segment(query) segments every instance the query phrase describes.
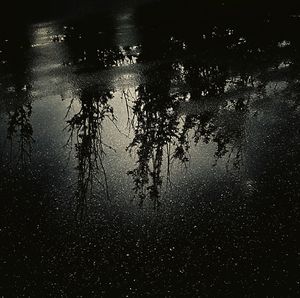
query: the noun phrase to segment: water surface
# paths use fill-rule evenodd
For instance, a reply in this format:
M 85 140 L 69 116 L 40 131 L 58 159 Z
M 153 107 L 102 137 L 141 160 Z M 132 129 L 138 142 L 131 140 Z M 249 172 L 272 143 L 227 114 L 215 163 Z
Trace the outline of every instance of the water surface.
M 20 28 L 17 33 L 4 33 L 0 41 L 0 123 L 1 167 L 0 194 L 2 203 L 1 218 L 1 294 L 5 296 L 67 296 L 127 297 L 152 296 L 156 297 L 277 296 L 295 297 L 299 292 L 299 247 L 296 243 L 299 218 L 299 39 L 296 33 L 299 26 L 299 18 L 292 16 L 281 19 L 257 19 L 253 26 L 241 21 L 213 21 L 198 28 L 148 22 L 133 9 L 122 9 L 112 15 L 39 23 Z

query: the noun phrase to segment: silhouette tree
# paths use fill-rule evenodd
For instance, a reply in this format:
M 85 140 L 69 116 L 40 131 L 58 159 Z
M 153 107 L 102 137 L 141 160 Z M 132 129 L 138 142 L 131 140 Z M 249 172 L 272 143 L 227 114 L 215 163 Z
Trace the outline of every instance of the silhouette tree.
M 67 129 L 71 134 L 66 145 L 75 148 L 77 164 L 76 169 L 78 172 L 76 187 L 74 197 L 77 202 L 77 213 L 80 219 L 84 216 L 86 205 L 88 199 L 95 196 L 97 190 L 94 184 L 101 185 L 104 189 L 107 200 L 109 196 L 107 177 L 103 159 L 105 155 L 105 148 L 113 149 L 104 142 L 102 137 L 104 120 L 107 119 L 114 122 L 115 120 L 113 109 L 109 103 L 113 96 L 112 90 L 100 90 L 95 87 L 90 87 L 83 89 L 79 97 L 80 110 L 67 121 Z M 72 99 L 66 117 L 70 117 L 70 111 L 75 99 Z
M 16 138 L 18 143 L 17 162 L 23 168 L 31 159 L 33 137 L 33 129 L 30 120 L 32 113 L 32 104 L 28 103 L 17 107 L 12 111 L 8 112 L 8 121 L 7 138 L 10 142 L 10 157 L 11 163 L 14 155 L 13 150 L 14 138 Z

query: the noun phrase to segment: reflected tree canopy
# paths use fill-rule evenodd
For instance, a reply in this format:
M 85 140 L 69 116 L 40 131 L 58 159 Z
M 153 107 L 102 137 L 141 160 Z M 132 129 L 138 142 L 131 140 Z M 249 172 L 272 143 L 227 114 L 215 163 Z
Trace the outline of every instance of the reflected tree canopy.
M 155 208 L 159 206 L 160 191 L 162 184 L 162 169 L 163 155 L 167 153 L 169 164 L 171 159 L 170 146 L 178 144 L 178 127 L 179 123 L 177 111 L 179 102 L 175 98 L 170 96 L 168 85 L 161 84 L 152 86 L 142 85 L 136 89 L 137 97 L 133 107 L 133 113 L 135 118 L 134 127 L 134 137 L 128 149 L 131 153 L 135 149 L 138 157 L 137 166 L 134 170 L 127 172 L 133 177 L 134 183 L 134 190 L 140 199 L 141 205 L 148 195 L 153 202 Z M 184 160 L 183 153 L 180 158 Z M 177 151 L 181 150 L 178 147 Z
M 0 32 L 0 108 L 6 115 L 7 123 L 7 139 L 9 143 L 9 161 L 12 166 L 17 166 L 24 170 L 31 160 L 33 137 L 33 128 L 31 123 L 32 109 L 31 86 L 29 74 L 28 61 L 27 57 L 29 45 L 26 26 L 16 32 Z
M 105 149 L 113 149 L 105 143 L 102 137 L 103 129 L 103 123 L 106 118 L 111 121 L 115 121 L 113 110 L 110 104 L 113 94 L 111 91 L 106 91 L 100 90 L 95 87 L 91 87 L 81 91 L 78 99 L 73 99 L 70 104 L 67 115 L 67 128 L 70 134 L 67 145 L 75 149 L 78 175 L 74 197 L 78 203 L 78 213 L 81 219 L 84 214 L 85 209 L 88 199 L 96 195 L 97 189 L 96 184 L 104 189 L 104 194 L 100 193 L 99 196 L 109 198 L 109 194 L 105 166 L 104 168 L 103 159 L 105 155 Z M 78 111 L 72 117 L 70 111 L 75 103 L 79 106 Z
M 132 64 L 133 71 L 141 72 L 142 82 L 131 89 L 135 91 L 131 95 L 121 86 L 116 86 L 117 90 L 100 93 L 98 88 L 83 89 L 79 100 L 81 109 L 68 123 L 69 131 L 77 137 L 75 147 L 79 173 L 77 196 L 83 204 L 93 189 L 93 179 L 98 179 L 99 168 L 105 178 L 105 171 L 103 167 L 104 147 L 110 147 L 103 144 L 102 131 L 105 117 L 116 122 L 110 101 L 115 94 L 122 93 L 127 99 L 128 123 L 133 130 L 133 135 L 126 150 L 135 158 L 136 167 L 128 170 L 134 185 L 133 189 L 141 205 L 149 198 L 156 210 L 162 201 L 162 187 L 171 183 L 171 167 L 176 161 L 188 168 L 191 146 L 213 143 L 215 147 L 214 157 L 216 166 L 219 160 L 226 160 L 226 169 L 239 171 L 243 164 L 243 154 L 247 132 L 245 128 L 248 121 L 257 115 L 255 108 L 257 102 L 266 100 L 270 95 L 268 90 L 270 81 L 280 81 L 288 75 L 290 79 L 295 80 L 294 72 L 285 70 L 296 68 L 296 54 L 294 44 L 289 41 L 282 41 L 279 35 L 272 34 L 274 27 L 270 24 L 264 24 L 264 31 L 271 33 L 261 41 L 252 35 L 262 23 L 260 18 L 252 31 L 243 23 L 239 28 L 233 23 L 209 23 L 200 30 L 198 35 L 191 36 L 180 30 L 173 32 L 165 26 L 157 39 L 157 33 L 151 26 L 141 27 L 142 37 L 139 45 L 115 45 L 111 32 L 100 32 L 95 29 L 86 32 L 86 25 L 81 23 L 65 25 L 64 39 L 70 50 L 72 61 L 70 66 L 76 65 L 76 70 L 87 70 L 91 67 L 99 70 L 119 68 L 126 72 L 126 68 Z M 148 67 L 139 69 L 135 63 Z M 56 41 L 61 41 L 58 36 Z
M 10 148 L 11 146 L 10 154 L 10 158 L 11 162 L 14 160 L 21 164 L 22 168 L 31 160 L 31 156 L 33 139 L 33 130 L 30 119 L 32 114 L 32 103 L 27 104 L 23 105 L 8 113 L 8 122 L 7 137 L 10 142 Z M 15 156 L 13 153 L 13 145 L 16 138 L 18 145 L 17 151 Z

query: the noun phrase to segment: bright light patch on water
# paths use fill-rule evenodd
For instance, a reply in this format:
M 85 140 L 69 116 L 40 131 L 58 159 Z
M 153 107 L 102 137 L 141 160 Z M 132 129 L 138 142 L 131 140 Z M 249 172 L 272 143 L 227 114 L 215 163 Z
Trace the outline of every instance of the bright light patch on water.
M 287 68 L 291 65 L 291 62 L 287 61 L 284 61 L 280 63 L 278 67 L 278 69 L 282 69 Z
M 287 40 L 283 40 L 283 41 L 277 43 L 279 44 L 277 44 L 279 48 L 283 48 L 287 47 L 291 45 L 291 42 Z

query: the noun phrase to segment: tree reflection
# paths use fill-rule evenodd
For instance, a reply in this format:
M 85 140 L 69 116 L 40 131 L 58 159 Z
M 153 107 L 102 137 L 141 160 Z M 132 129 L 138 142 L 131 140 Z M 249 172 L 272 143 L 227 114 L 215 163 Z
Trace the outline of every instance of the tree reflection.
M 149 198 L 155 209 L 159 207 L 163 182 L 171 182 L 171 166 L 176 160 L 187 167 L 190 157 L 190 147 L 202 143 L 212 143 L 215 148 L 214 156 L 216 165 L 219 160 L 223 160 L 227 170 L 241 170 L 246 132 L 245 126 L 251 114 L 251 105 L 255 97 L 266 96 L 266 85 L 271 74 L 268 69 L 279 67 L 277 59 L 283 55 L 291 61 L 295 53 L 287 45 L 284 50 L 277 46 L 280 37 L 273 35 L 273 26 L 261 20 L 255 25 L 252 32 L 248 25 L 243 22 L 240 26 L 228 20 L 213 21 L 206 24 L 195 34 L 190 34 L 184 24 L 180 30 L 166 26 L 159 31 L 149 24 L 139 27 L 139 46 L 115 45 L 112 37 L 115 32 L 108 26 L 103 26 L 103 31 L 95 32 L 101 27 L 89 25 L 94 30 L 86 30 L 86 25 L 66 26 L 65 31 L 66 42 L 69 46 L 72 62 L 87 67 L 94 67 L 102 69 L 129 64 L 140 63 L 147 67 L 129 68 L 139 73 L 139 81 L 134 94 L 127 90 L 126 79 L 122 80 L 122 95 L 125 100 L 127 116 L 127 127 L 133 128 L 134 136 L 127 149 L 132 155 L 136 154 L 136 166 L 128 172 L 134 183 L 134 191 L 141 205 Z M 67 122 L 71 132 L 76 130 L 77 140 L 75 147 L 77 154 L 79 175 L 77 197 L 83 204 L 92 193 L 94 172 L 102 172 L 107 190 L 107 182 L 102 160 L 104 154 L 102 136 L 102 125 L 104 118 L 109 117 L 114 121 L 113 113 L 108 102 L 112 95 L 98 94 L 85 90 L 80 99 L 80 112 Z M 262 23 L 267 33 L 253 39 L 253 32 L 259 32 L 259 27 Z M 143 25 L 148 20 L 140 20 Z M 133 99 L 129 105 L 129 97 Z M 95 116 L 91 117 L 89 110 Z
M 191 97 L 194 99 L 199 99 L 202 97 L 210 97 L 219 95 L 224 93 L 225 88 L 226 84 L 226 80 L 228 76 L 225 69 L 218 65 L 198 65 L 192 62 L 184 64 L 185 74 L 185 79 L 188 85 L 191 90 Z
M 161 85 L 140 85 L 136 90 L 136 98 L 133 105 L 133 117 L 134 137 L 128 148 L 129 152 L 137 154 L 136 167 L 127 173 L 133 177 L 134 187 L 133 189 L 139 199 L 140 206 L 148 198 L 153 202 L 154 208 L 158 208 L 160 204 L 161 192 L 164 179 L 166 183 L 171 182 L 171 165 L 177 161 L 184 165 L 188 164 L 190 157 L 189 153 L 192 143 L 196 145 L 201 142 L 215 144 L 216 148 L 214 155 L 216 160 L 215 164 L 221 159 L 227 158 L 226 165 L 227 171 L 231 166 L 238 171 L 241 167 L 243 147 L 245 136 L 245 124 L 249 116 L 249 96 L 247 92 L 242 96 L 228 100 L 224 99 L 212 103 L 212 108 L 208 109 L 204 108 L 196 112 L 186 112 L 182 114 L 183 104 L 182 100 L 187 94 L 178 92 L 172 94 L 165 83 Z
M 179 120 L 177 110 L 179 102 L 173 97 L 169 95 L 168 85 L 159 85 L 151 86 L 141 85 L 136 89 L 137 97 L 133 107 L 133 112 L 135 117 L 134 132 L 134 137 L 128 149 L 131 153 L 135 149 L 138 157 L 137 162 L 137 167 L 133 170 L 127 173 L 133 176 L 134 184 L 134 190 L 140 200 L 141 205 L 148 195 L 152 201 L 156 209 L 159 205 L 160 191 L 162 184 L 162 167 L 163 157 L 165 150 L 169 145 L 178 143 Z M 167 149 L 168 160 L 170 161 L 170 153 Z M 183 153 L 180 159 L 184 160 Z
M 200 141 L 207 144 L 211 142 L 216 144 L 216 150 L 214 154 L 215 158 L 215 164 L 217 164 L 218 160 L 222 159 L 227 156 L 226 168 L 229 169 L 231 162 L 235 169 L 240 169 L 242 158 L 242 148 L 245 137 L 245 124 L 249 116 L 249 99 L 241 98 L 234 100 L 236 99 L 229 100 L 225 106 L 215 111 L 205 111 L 197 115 L 190 114 L 186 116 L 181 136 L 182 139 L 186 139 L 186 135 L 189 135 L 189 130 L 192 134 L 192 138 L 196 146 Z
M 10 144 L 10 151 L 9 156 L 10 164 L 19 165 L 23 171 L 31 160 L 33 137 L 33 130 L 31 122 L 32 110 L 31 86 L 27 59 L 29 44 L 26 26 L 17 31 L 11 28 L 4 28 L 0 35 L 0 73 L 1 77 L 0 90 L 1 104 L 7 115 L 7 139 Z
M 140 49 L 138 45 L 134 45 L 130 46 L 126 45 L 115 45 L 113 39 L 114 33 L 110 31 L 110 29 L 106 27 L 107 32 L 98 31 L 94 28 L 99 28 L 99 24 L 95 24 L 93 29 L 92 24 L 78 24 L 66 26 L 63 36 L 55 36 L 53 42 L 61 41 L 65 41 L 69 49 L 70 55 L 70 61 L 64 61 L 64 65 L 77 65 L 89 69 L 104 69 L 113 67 L 133 64 L 137 62 L 140 53 Z
M 113 149 L 102 140 L 103 127 L 103 123 L 106 118 L 111 121 L 115 121 L 113 110 L 109 102 L 113 97 L 113 92 L 105 90 L 100 90 L 95 87 L 90 87 L 83 89 L 79 97 L 79 111 L 67 121 L 67 126 L 70 136 L 67 145 L 71 146 L 71 148 L 75 148 L 77 164 L 76 169 L 78 173 L 75 193 L 74 196 L 77 202 L 77 211 L 79 218 L 83 218 L 88 199 L 96 195 L 97 189 L 94 184 L 102 186 L 105 191 L 106 198 L 109 198 L 108 184 L 106 172 L 103 161 L 105 154 L 105 148 Z M 68 109 L 67 117 L 69 117 L 71 109 L 76 99 L 72 99 Z
M 13 111 L 8 112 L 8 121 L 7 138 L 10 142 L 10 159 L 11 163 L 14 155 L 13 152 L 13 146 L 15 137 L 17 140 L 18 146 L 17 159 L 17 163 L 21 165 L 22 169 L 31 159 L 32 146 L 33 138 L 33 129 L 30 120 L 32 113 L 32 103 L 27 104 L 16 107 Z

